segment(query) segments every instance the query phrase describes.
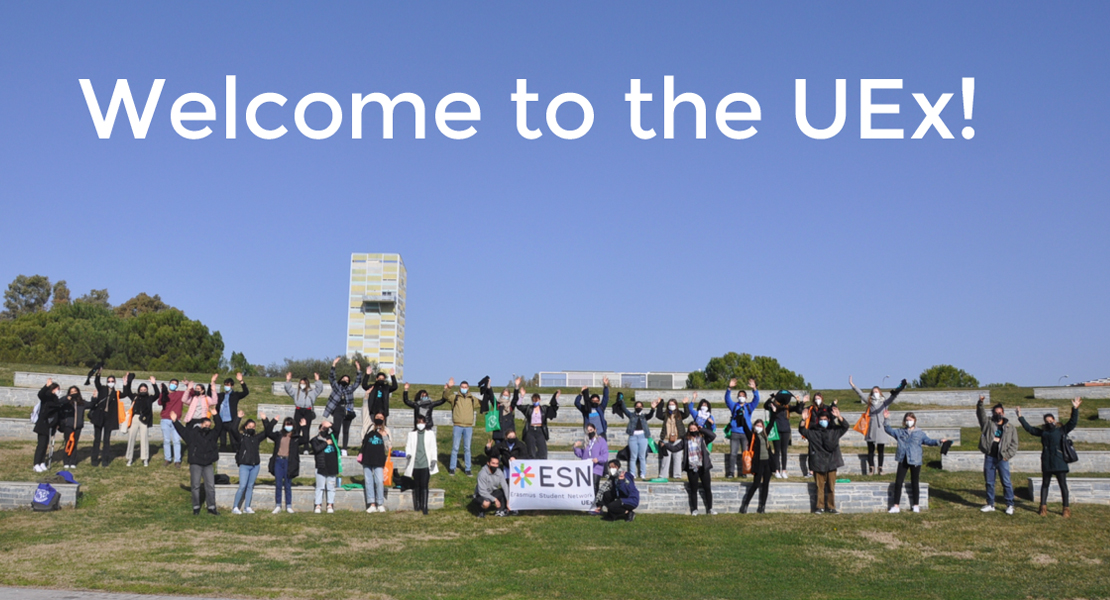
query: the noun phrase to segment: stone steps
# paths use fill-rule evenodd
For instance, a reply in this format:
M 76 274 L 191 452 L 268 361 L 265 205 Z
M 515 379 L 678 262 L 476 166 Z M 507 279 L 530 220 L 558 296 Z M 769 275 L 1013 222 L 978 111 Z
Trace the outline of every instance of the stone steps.
M 1077 397 L 1088 399 L 1110 399 L 1110 386 L 1061 386 L 1059 387 L 1046 387 L 1034 388 L 1034 398 L 1039 399 L 1064 400 L 1071 400 Z
M 953 406 L 966 407 L 975 405 L 980 395 L 985 395 L 988 403 L 990 399 L 990 389 L 973 390 L 906 390 L 899 394 L 897 402 L 919 405 Z M 635 397 L 641 399 L 647 403 L 659 398 L 682 400 L 687 397 L 692 398 L 695 390 L 635 390 Z M 858 404 L 859 397 L 852 389 L 827 392 L 824 397 L 828 403 L 837 398 L 843 404 Z M 707 399 L 713 404 L 724 405 L 724 389 L 698 390 L 698 400 Z M 760 390 L 760 400 L 765 402 L 777 390 Z M 800 399 L 804 392 L 800 390 L 792 390 Z M 751 398 L 751 390 L 743 389 Z M 733 391 L 734 400 L 739 389 Z M 890 389 L 884 389 L 884 394 L 888 393 Z M 864 392 L 869 392 L 869 388 L 865 388 Z
M 857 454 L 843 453 L 845 465 L 837 471 L 842 474 L 862 475 L 866 468 L 866 454 Z M 808 456 L 803 453 L 792 453 L 788 455 L 787 470 L 790 475 L 796 477 L 807 477 L 811 474 L 808 468 Z M 649 453 L 647 459 L 647 470 L 648 478 L 658 477 L 660 461 L 659 456 Z M 723 477 L 725 470 L 725 456 L 714 454 L 712 458 L 713 467 L 712 472 L 714 477 Z M 572 451 L 550 451 L 547 459 L 556 460 L 577 460 Z M 892 452 L 887 452 L 887 458 L 885 462 L 885 471 L 893 474 L 895 466 Z M 686 476 L 679 465 L 672 474 L 672 479 L 680 478 L 684 480 Z M 616 458 L 616 451 L 610 451 L 610 459 Z M 627 468 L 627 462 L 622 460 L 622 467 Z
M 984 455 L 978 451 L 951 451 L 946 455 L 942 457 L 942 468 L 947 471 L 981 471 L 983 467 L 983 461 Z M 1104 451 L 1078 451 L 1078 462 L 1069 465 L 1071 471 L 1077 473 L 1110 473 L 1110 452 Z M 1041 473 L 1041 451 L 1019 451 L 1010 461 L 1010 468 L 1012 473 Z
M 335 493 L 335 502 L 334 507 L 336 511 L 365 511 L 367 507 L 364 490 L 349 490 L 337 489 Z M 257 513 L 266 514 L 274 507 L 275 485 L 255 485 L 253 492 L 252 507 Z M 388 512 L 413 511 L 412 492 L 395 489 L 386 489 L 385 505 Z M 311 514 L 315 503 L 315 486 L 294 486 L 292 490 L 293 506 L 296 511 Z M 238 485 L 216 485 L 216 507 L 229 511 L 233 508 L 234 498 Z M 429 488 L 429 510 L 438 510 L 444 507 L 445 494 L 443 489 Z M 366 518 L 376 518 L 370 515 Z
M 1077 503 L 1110 505 L 1110 478 L 1073 478 L 1069 476 L 1067 480 L 1069 491 L 1069 503 Z M 1042 484 L 1042 479 L 1030 477 L 1029 482 L 1030 499 L 1035 503 L 1039 504 Z M 1052 478 L 1049 490 L 1048 503 L 1058 503 L 1062 501 L 1059 486 L 1055 478 Z
M 38 486 L 38 482 L 23 482 L 1 481 L 0 486 L 0 510 L 30 509 L 34 494 Z M 60 508 L 74 508 L 80 491 L 80 484 L 51 483 L 60 495 L 59 504 Z
M 38 394 L 39 388 L 0 387 L 0 406 L 31 407 L 38 403 Z
M 886 512 L 892 503 L 894 482 L 852 482 L 836 484 L 835 489 L 835 505 L 841 513 L 865 513 Z M 687 487 L 685 483 L 655 483 L 636 481 L 641 500 L 636 512 L 647 514 L 686 514 L 689 510 Z M 812 482 L 772 480 L 769 486 L 766 507 L 767 512 L 810 512 L 816 507 L 816 484 Z M 712 481 L 713 510 L 723 513 L 737 513 L 750 482 Z M 921 509 L 926 511 L 929 506 L 929 484 L 921 481 L 919 488 Z M 909 485 L 907 481 L 902 497 L 901 506 L 909 509 Z M 758 505 L 758 490 L 749 505 L 749 513 L 754 513 Z M 698 501 L 699 513 L 706 514 L 703 500 L 699 492 Z

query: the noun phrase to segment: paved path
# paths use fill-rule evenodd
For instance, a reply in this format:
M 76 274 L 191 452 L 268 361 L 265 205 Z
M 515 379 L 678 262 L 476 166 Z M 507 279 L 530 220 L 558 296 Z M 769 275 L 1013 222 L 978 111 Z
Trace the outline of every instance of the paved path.
M 193 600 L 219 600 L 212 598 L 203 598 L 179 596 L 157 595 L 148 595 L 124 593 L 91 592 L 79 591 L 66 591 L 26 588 L 0 587 L 0 600 L 180 600 L 187 597 Z

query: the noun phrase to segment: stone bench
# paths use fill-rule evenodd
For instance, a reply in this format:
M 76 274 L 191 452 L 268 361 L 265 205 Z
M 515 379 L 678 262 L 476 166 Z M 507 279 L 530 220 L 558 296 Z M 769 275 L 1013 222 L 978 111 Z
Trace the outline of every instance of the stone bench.
M 336 489 L 334 508 L 338 511 L 366 511 L 365 491 L 361 489 L 352 490 Z M 413 511 L 412 492 L 407 490 L 387 489 L 385 506 L 388 512 Z M 315 505 L 315 486 L 293 486 L 292 491 L 294 510 L 311 513 Z M 256 485 L 253 492 L 252 507 L 256 512 L 267 512 L 272 509 L 275 495 L 275 485 Z M 228 510 L 233 509 L 234 498 L 238 485 L 216 485 L 216 507 Z M 429 492 L 428 508 L 433 511 L 444 508 L 445 490 L 432 488 Z
M 900 409 L 896 401 L 890 408 L 892 426 L 900 428 L 903 416 L 907 412 L 913 412 L 917 418 L 917 425 L 922 428 L 980 428 L 974 407 L 962 409 L 916 410 L 909 411 Z M 1031 423 L 1043 421 L 1043 414 L 1051 414 L 1058 417 L 1058 408 L 1028 408 L 1022 407 L 1022 413 Z M 850 423 L 854 424 L 862 414 L 861 412 L 843 412 L 843 417 Z M 1016 425 L 1016 417 L 1010 407 L 1006 412 Z
M 1098 418 L 1101 420 L 1110 420 L 1110 408 L 1098 408 Z
M 1110 505 L 1110 478 L 1074 478 L 1068 477 L 1069 503 L 1080 503 Z M 1030 499 L 1036 503 L 1040 503 L 1042 481 L 1040 477 L 1034 478 L 1030 477 L 1029 481 Z M 1048 497 L 1049 502 L 1062 502 L 1059 486 L 1055 478 L 1052 477 Z
M 32 407 L 38 403 L 38 388 L 0 387 L 0 406 Z
M 848 513 L 865 513 L 886 512 L 891 505 L 894 486 L 893 482 L 853 482 L 837 484 L 835 490 L 835 503 L 838 511 Z M 641 500 L 637 512 L 648 514 L 659 513 L 686 514 L 689 510 L 686 483 L 655 483 L 636 481 Z M 769 485 L 766 508 L 767 512 L 810 512 L 816 507 L 816 486 L 813 482 L 773 480 Z M 750 482 L 714 482 L 712 482 L 713 509 L 721 513 L 737 513 Z M 919 504 L 924 511 L 929 508 L 929 484 L 921 481 Z M 903 492 L 901 506 L 909 507 L 909 482 Z M 758 506 L 758 490 L 749 505 L 749 512 L 754 513 Z M 699 512 L 706 512 L 699 492 L 698 501 Z
M 1101 444 L 1110 444 L 1110 428 L 1075 428 L 1069 435 L 1073 442 Z
M 986 396 L 988 403 L 990 398 L 990 390 L 906 390 L 899 395 L 897 402 L 920 405 L 957 406 L 965 407 L 976 403 L 981 394 Z M 694 390 L 636 390 L 635 397 L 641 399 L 647 404 L 659 398 L 681 400 L 687 397 L 692 398 Z M 834 398 L 839 399 L 842 404 L 858 404 L 858 395 L 851 389 L 828 392 L 824 394 L 826 401 L 831 402 Z M 724 405 L 724 390 L 716 389 L 714 390 L 698 390 L 698 400 L 707 399 L 713 404 Z M 760 390 L 760 398 L 763 403 L 777 390 Z M 801 398 L 805 391 L 793 390 L 794 394 Z M 733 391 L 734 400 L 739 389 Z M 751 398 L 751 390 L 744 389 Z M 890 390 L 883 390 L 886 395 Z M 870 392 L 868 387 L 865 391 Z
M 1110 399 L 1110 386 L 1060 386 L 1058 387 L 1044 387 L 1034 388 L 1034 398 L 1038 399 L 1055 400 L 1071 400 L 1077 397 L 1088 399 Z
M 942 468 L 947 471 L 981 471 L 983 467 L 983 461 L 984 455 L 978 451 L 965 451 L 955 452 L 951 451 L 946 455 L 942 457 Z M 1069 465 L 1072 472 L 1081 473 L 1110 473 L 1110 452 L 1090 451 L 1078 451 L 1078 462 Z M 1011 472 L 1022 473 L 1041 473 L 1041 451 L 1020 451 L 1009 461 Z
M 216 467 L 216 472 L 237 477 L 238 471 L 234 453 L 226 452 L 220 452 Z M 342 464 L 342 476 L 346 479 L 354 476 L 363 477 L 363 466 L 357 462 L 357 453 L 341 458 Z M 315 457 L 311 454 L 301 454 L 299 478 L 313 478 L 315 474 Z M 271 452 L 264 452 L 261 457 L 261 473 L 268 473 L 268 468 Z M 403 473 L 407 458 L 393 458 L 395 468 Z M 445 467 L 440 469 L 445 472 Z
M 0 485 L 0 510 L 26 509 L 30 510 L 34 494 L 39 484 L 35 482 L 22 482 L 2 481 Z M 75 508 L 76 500 L 80 492 L 80 484 L 51 483 L 60 495 L 59 506 L 63 508 Z

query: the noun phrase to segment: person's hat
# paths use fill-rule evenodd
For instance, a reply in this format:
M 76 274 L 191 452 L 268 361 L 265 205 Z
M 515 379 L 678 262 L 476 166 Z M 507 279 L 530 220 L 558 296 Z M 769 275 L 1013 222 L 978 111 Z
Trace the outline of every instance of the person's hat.
M 63 478 L 67 483 L 72 484 L 77 484 L 71 472 L 64 470 L 57 473 L 57 475 Z

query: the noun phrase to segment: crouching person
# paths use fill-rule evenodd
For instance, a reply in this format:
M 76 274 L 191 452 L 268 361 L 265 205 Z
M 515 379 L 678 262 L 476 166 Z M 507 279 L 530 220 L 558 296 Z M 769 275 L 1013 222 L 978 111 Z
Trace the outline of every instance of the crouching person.
M 337 480 L 340 470 L 339 448 L 331 429 L 331 423 L 325 419 L 321 424 L 317 436 L 310 441 L 310 448 L 315 457 L 316 474 L 315 479 L 315 502 L 314 513 L 321 514 L 325 493 L 327 502 L 326 513 L 334 513 L 334 505 Z
M 207 417 L 190 420 L 188 427 L 177 421 L 177 415 L 171 413 L 170 417 L 179 435 L 187 443 L 193 508 L 193 515 L 199 515 L 201 507 L 201 486 L 203 484 L 208 513 L 217 515 L 214 475 L 214 464 L 218 460 L 217 433 L 213 428 L 211 419 Z
M 495 456 L 488 458 L 487 467 L 481 470 L 478 476 L 475 494 L 475 500 L 479 505 L 478 518 L 484 518 L 488 510 L 492 509 L 496 510 L 496 515 L 502 517 L 507 515 L 506 481 L 500 471 L 500 459 Z
M 621 471 L 621 465 L 620 460 L 609 460 L 607 472 L 609 480 L 608 489 L 603 497 L 602 507 L 605 512 L 602 518 L 608 520 L 624 519 L 631 522 L 634 518 L 634 510 L 638 507 L 639 499 L 639 493 L 632 473 Z

